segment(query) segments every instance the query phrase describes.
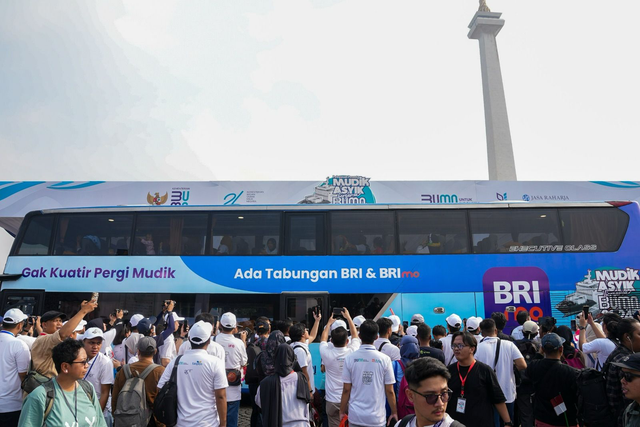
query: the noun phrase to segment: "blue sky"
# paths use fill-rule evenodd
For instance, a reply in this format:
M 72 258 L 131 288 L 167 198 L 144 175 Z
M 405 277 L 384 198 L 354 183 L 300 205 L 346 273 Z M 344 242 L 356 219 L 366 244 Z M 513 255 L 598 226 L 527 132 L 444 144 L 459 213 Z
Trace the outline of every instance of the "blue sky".
M 431 180 L 488 179 L 478 43 L 467 38 L 467 27 L 477 7 L 477 1 L 261 1 L 240 2 L 86 1 L 25 1 L 0 3 L 0 94 L 0 144 L 5 160 L 1 177 L 7 180 L 317 180 L 333 174 L 359 174 L 378 180 Z M 498 38 L 518 176 L 521 180 L 635 180 L 638 175 L 630 160 L 640 155 L 638 105 L 640 95 L 636 21 L 640 3 L 630 0 L 606 3 L 586 0 L 520 2 L 488 0 L 492 10 L 502 12 L 506 23 Z

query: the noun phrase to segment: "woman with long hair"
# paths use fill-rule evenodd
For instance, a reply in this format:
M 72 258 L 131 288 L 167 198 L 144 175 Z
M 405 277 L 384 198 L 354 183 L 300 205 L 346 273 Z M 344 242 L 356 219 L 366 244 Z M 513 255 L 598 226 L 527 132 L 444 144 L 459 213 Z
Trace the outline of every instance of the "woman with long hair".
M 570 328 L 564 325 L 563 325 L 556 328 L 556 332 L 555 333 L 565 340 L 563 346 L 562 363 L 566 364 L 578 369 L 582 369 L 586 366 L 584 354 L 574 346 L 573 339 L 573 334 Z

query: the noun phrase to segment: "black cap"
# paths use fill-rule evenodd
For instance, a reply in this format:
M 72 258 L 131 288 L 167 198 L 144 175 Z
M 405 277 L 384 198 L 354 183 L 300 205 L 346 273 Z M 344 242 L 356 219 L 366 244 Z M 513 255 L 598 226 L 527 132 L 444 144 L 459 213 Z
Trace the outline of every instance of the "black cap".
M 49 311 L 45 313 L 41 316 L 41 322 L 46 322 L 54 319 L 59 318 L 64 321 L 67 317 L 65 313 L 60 312 L 55 310 L 53 311 Z
M 640 371 L 640 353 L 638 354 L 633 354 L 625 357 L 618 362 L 610 362 L 614 365 L 619 367 L 633 370 Z

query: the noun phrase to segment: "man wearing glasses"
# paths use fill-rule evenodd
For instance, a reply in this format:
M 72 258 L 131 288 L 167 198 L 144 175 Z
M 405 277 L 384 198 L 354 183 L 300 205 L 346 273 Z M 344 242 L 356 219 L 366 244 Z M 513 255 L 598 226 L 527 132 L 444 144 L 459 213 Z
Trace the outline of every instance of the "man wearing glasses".
M 430 426 L 445 427 L 465 427 L 461 423 L 452 419 L 446 412 L 447 405 L 451 396 L 451 391 L 448 387 L 448 382 L 451 376 L 444 364 L 437 359 L 429 358 L 420 358 L 411 363 L 404 373 L 408 384 L 406 391 L 407 398 L 412 402 L 416 415 L 407 415 L 395 427 L 426 427 Z
M 624 426 L 635 426 L 640 425 L 640 381 L 637 379 L 640 378 L 640 354 L 633 354 L 624 358 L 619 362 L 611 362 L 622 369 L 622 391 L 625 397 L 633 401 L 626 409 L 623 416 Z

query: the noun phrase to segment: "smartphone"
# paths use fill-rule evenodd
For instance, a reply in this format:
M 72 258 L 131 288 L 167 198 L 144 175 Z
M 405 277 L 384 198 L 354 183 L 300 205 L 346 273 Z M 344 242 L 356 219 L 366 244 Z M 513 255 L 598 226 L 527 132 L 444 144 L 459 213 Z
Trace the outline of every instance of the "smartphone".
M 343 310 L 343 308 L 341 307 L 334 307 L 333 310 L 333 317 L 335 318 L 339 316 L 342 316 Z
M 92 294 L 91 301 L 95 303 L 99 302 L 98 301 L 99 293 L 97 292 L 93 292 Z
M 577 329 L 576 320 L 574 319 L 573 318 L 570 322 L 571 325 L 571 329 L 574 333 Z
M 589 310 L 589 306 L 588 305 L 584 305 L 582 311 L 583 311 L 583 315 L 585 319 L 588 319 Z

